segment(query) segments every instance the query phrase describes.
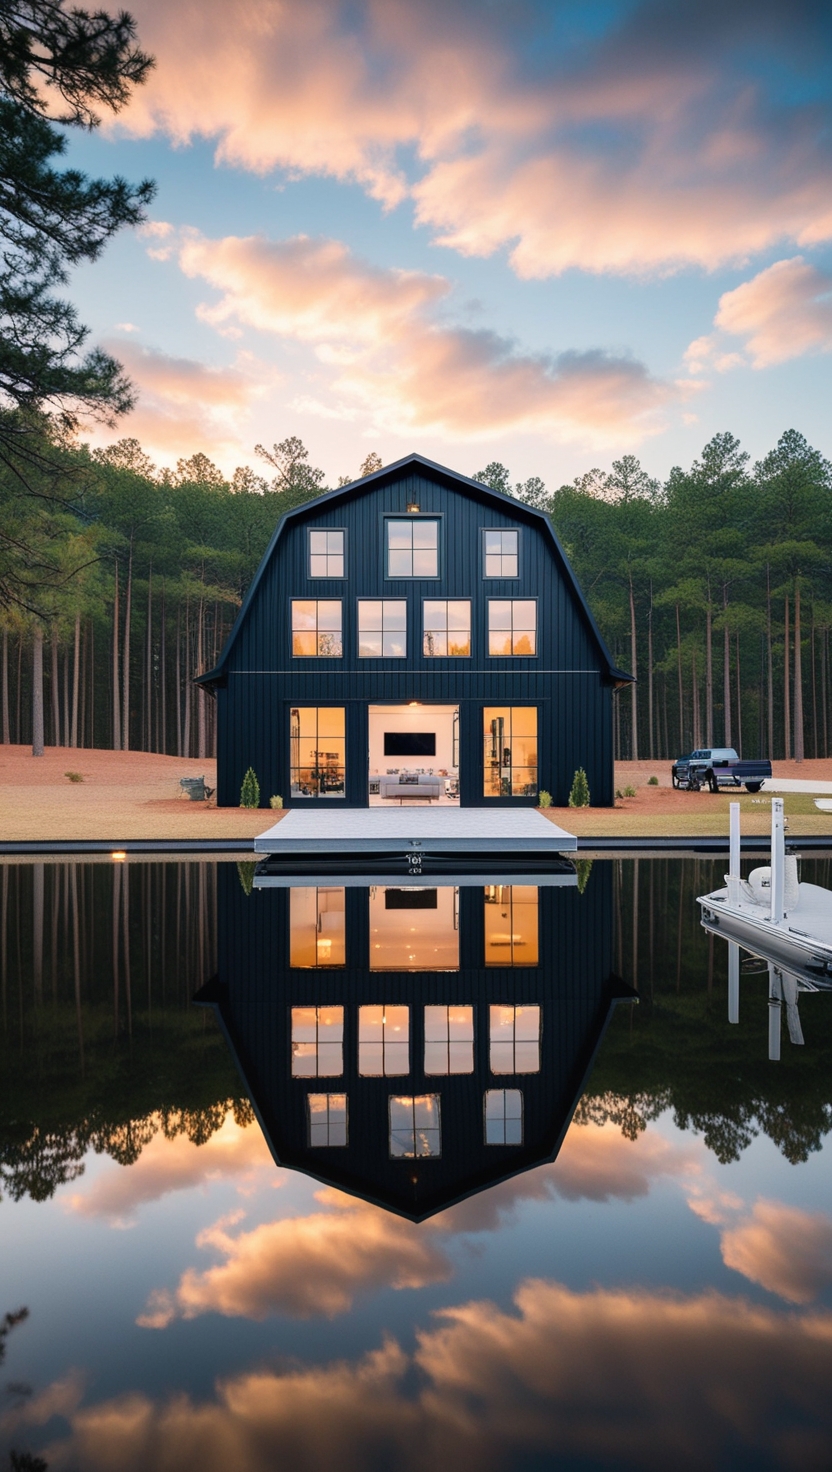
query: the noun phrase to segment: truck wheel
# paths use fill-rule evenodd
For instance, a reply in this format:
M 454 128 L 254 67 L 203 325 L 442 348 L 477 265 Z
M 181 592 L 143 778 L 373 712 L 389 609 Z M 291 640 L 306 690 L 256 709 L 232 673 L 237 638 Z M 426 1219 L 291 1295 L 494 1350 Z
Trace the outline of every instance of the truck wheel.
M 719 793 L 719 786 L 718 781 L 714 773 L 710 772 L 706 778 L 710 792 L 715 793 Z
M 746 790 L 750 793 L 755 794 L 761 790 L 762 783 L 758 782 L 748 782 L 746 785 Z

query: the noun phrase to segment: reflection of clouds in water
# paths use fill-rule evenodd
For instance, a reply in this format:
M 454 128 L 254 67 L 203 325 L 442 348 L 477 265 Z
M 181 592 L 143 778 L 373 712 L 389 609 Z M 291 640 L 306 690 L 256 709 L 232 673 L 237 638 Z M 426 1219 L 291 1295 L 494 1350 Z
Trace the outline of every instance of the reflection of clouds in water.
M 824 1214 L 807 1212 L 773 1201 L 759 1200 L 749 1216 L 721 1234 L 721 1251 L 726 1265 L 792 1303 L 809 1303 L 832 1284 L 832 1221 Z
M 69 1436 L 46 1450 L 51 1465 L 94 1472 L 225 1472 L 232 1467 L 251 1472 L 272 1472 L 273 1466 L 301 1466 L 309 1472 L 388 1465 L 414 1472 L 430 1463 L 487 1471 L 514 1467 L 521 1458 L 567 1458 L 600 1468 L 697 1469 L 718 1461 L 726 1445 L 767 1465 L 811 1471 L 827 1468 L 832 1409 L 827 1389 L 832 1368 L 832 1316 L 776 1311 L 709 1293 L 686 1299 L 638 1291 L 577 1293 L 549 1281 L 527 1281 L 516 1293 L 516 1311 L 503 1312 L 490 1302 L 472 1302 L 443 1311 L 440 1326 L 422 1332 L 413 1358 L 392 1341 L 359 1360 L 280 1373 L 265 1369 L 223 1381 L 213 1402 L 197 1404 L 180 1395 L 162 1405 L 136 1393 L 75 1412 Z M 415 1392 L 411 1383 L 414 1368 L 424 1377 Z
M 694 1150 L 672 1145 L 656 1132 L 645 1132 L 634 1144 L 624 1146 L 614 1125 L 581 1127 L 572 1132 L 557 1163 L 522 1175 L 464 1202 L 423 1225 L 414 1225 L 370 1204 L 358 1202 L 334 1190 L 318 1191 L 317 1198 L 327 1209 L 302 1217 L 286 1217 L 232 1235 L 227 1228 L 239 1221 L 226 1218 L 199 1234 L 197 1246 L 216 1249 L 225 1260 L 203 1271 L 187 1268 L 175 1290 L 154 1289 L 138 1322 L 146 1328 L 164 1328 L 176 1317 L 192 1317 L 208 1311 L 257 1319 L 279 1312 L 296 1317 L 331 1316 L 348 1311 L 357 1295 L 386 1287 L 413 1288 L 451 1279 L 453 1268 L 445 1249 L 455 1235 L 493 1230 L 525 1200 L 549 1200 L 553 1195 L 600 1200 L 645 1196 L 656 1177 L 683 1174 L 694 1168 Z
M 274 1172 L 273 1161 L 260 1129 L 252 1125 L 241 1127 L 230 1110 L 220 1128 L 199 1145 L 182 1133 L 167 1139 L 161 1130 L 148 1141 L 138 1159 L 127 1169 L 115 1162 L 109 1162 L 100 1168 L 94 1179 L 64 1200 L 67 1208 L 78 1215 L 110 1218 L 115 1226 L 132 1225 L 134 1210 L 143 1203 L 156 1200 L 172 1192 L 196 1187 L 207 1181 L 239 1177 L 243 1193 L 252 1184 L 254 1173 L 268 1166 Z
M 437 1248 L 431 1234 L 372 1205 L 356 1204 L 336 1191 L 322 1191 L 317 1196 L 335 1210 L 320 1211 L 306 1217 L 286 1217 L 231 1236 L 228 1218 L 203 1231 L 196 1240 L 199 1247 L 212 1247 L 224 1254 L 225 1261 L 204 1271 L 186 1269 L 174 1294 L 157 1289 L 138 1322 L 144 1327 L 163 1328 L 175 1317 L 191 1318 L 209 1311 L 261 1320 L 277 1312 L 300 1318 L 321 1315 L 331 1317 L 348 1310 L 357 1294 L 378 1288 L 416 1288 L 451 1278 L 451 1263 Z

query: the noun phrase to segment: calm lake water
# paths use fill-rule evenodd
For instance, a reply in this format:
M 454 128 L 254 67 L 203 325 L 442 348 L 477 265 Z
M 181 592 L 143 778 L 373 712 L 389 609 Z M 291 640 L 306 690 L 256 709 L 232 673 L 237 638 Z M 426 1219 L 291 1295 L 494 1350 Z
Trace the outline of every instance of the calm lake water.
M 12 1449 L 79 1472 L 234 1472 L 459 1469 L 752 1468 L 832 1468 L 832 993 L 800 997 L 804 1046 L 791 1045 L 784 1024 L 781 1061 L 768 1061 L 768 976 L 742 974 L 739 1027 L 727 1023 L 727 946 L 701 929 L 695 898 L 720 884 L 726 860 L 584 861 L 576 885 L 387 880 L 257 888 L 251 865 L 227 863 L 24 864 L 0 867 L 0 1313 L 28 1312 L 5 1326 L 0 1384 L 0 1466 Z M 832 886 L 829 861 L 805 861 L 801 877 Z

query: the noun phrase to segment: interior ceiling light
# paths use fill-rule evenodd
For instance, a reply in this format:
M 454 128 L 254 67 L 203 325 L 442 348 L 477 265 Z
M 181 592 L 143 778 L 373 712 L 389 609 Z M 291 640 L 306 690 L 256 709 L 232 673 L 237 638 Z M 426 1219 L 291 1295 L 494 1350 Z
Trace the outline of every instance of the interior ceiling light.
M 413 502 L 407 504 L 407 513 L 420 513 L 420 504 Z

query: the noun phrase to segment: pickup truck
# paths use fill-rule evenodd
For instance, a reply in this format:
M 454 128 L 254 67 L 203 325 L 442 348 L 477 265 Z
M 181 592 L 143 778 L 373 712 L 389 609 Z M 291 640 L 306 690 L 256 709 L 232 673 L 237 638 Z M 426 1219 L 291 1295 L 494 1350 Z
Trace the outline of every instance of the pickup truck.
M 718 792 L 721 787 L 739 788 L 744 785 L 749 793 L 759 792 L 764 781 L 772 776 L 771 762 L 767 759 L 755 759 L 741 760 L 734 748 L 711 748 L 697 750 L 676 760 L 671 769 L 673 788 L 700 790 L 703 785 L 707 785 L 711 792 Z

